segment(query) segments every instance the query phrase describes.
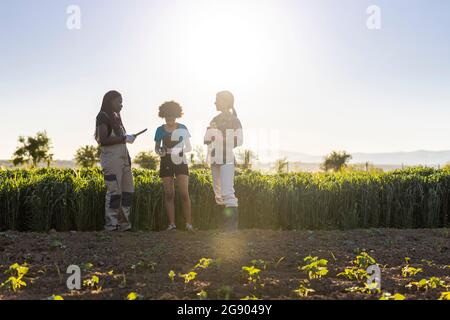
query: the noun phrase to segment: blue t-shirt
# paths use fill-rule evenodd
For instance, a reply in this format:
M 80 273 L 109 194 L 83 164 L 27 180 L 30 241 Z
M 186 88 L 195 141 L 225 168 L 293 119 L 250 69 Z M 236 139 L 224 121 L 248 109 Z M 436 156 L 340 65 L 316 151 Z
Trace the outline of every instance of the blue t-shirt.
M 175 148 L 176 146 L 180 147 L 184 147 L 186 139 L 190 138 L 191 136 L 186 126 L 182 124 L 178 124 L 178 126 L 176 130 L 172 132 L 167 132 L 164 125 L 159 127 L 156 131 L 154 141 L 160 146 L 167 148 Z

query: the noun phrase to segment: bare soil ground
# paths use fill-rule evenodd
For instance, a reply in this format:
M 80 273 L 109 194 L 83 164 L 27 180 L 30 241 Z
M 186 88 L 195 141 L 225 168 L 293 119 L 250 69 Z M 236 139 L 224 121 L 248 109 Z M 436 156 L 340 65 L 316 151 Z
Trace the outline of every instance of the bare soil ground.
M 207 293 L 208 299 L 238 299 L 253 295 L 261 299 L 300 299 L 294 291 L 308 275 L 297 268 L 304 264 L 303 258 L 310 255 L 328 259 L 329 274 L 325 278 L 312 280 L 309 285 L 315 292 L 310 294 L 307 299 L 380 299 L 380 294 L 349 293 L 345 289 L 362 284 L 336 276 L 351 264 L 356 255 L 365 249 L 382 266 L 382 291 L 403 294 L 408 299 L 437 299 L 446 288 L 416 291 L 405 287 L 409 282 L 432 277 L 439 277 L 450 286 L 450 235 L 448 229 L 430 230 L 397 230 L 375 229 L 349 231 L 297 231 L 285 232 L 256 230 L 242 231 L 234 235 L 226 235 L 215 232 L 198 232 L 191 234 L 179 231 L 156 233 L 133 232 L 127 233 L 53 233 L 45 234 L 8 232 L 0 233 L 0 284 L 10 277 L 4 273 L 14 263 L 27 264 L 30 269 L 24 280 L 28 285 L 15 293 L 5 287 L 0 288 L 0 300 L 19 299 L 45 299 L 53 295 L 60 295 L 65 299 L 125 299 L 130 292 L 135 292 L 147 299 L 198 299 L 197 293 L 203 290 Z M 78 291 L 67 290 L 66 281 L 69 276 L 66 272 L 68 265 L 77 265 L 81 267 L 83 281 L 96 275 L 100 278 L 101 291 L 84 286 Z M 186 284 L 178 275 L 190 272 L 201 258 L 215 259 L 214 263 L 206 269 L 198 269 L 196 279 Z M 241 267 L 255 264 L 261 269 L 256 287 L 249 285 Z M 411 265 L 424 271 L 411 278 L 403 278 L 401 272 L 405 257 L 411 258 Z M 177 275 L 173 282 L 167 276 L 172 269 Z

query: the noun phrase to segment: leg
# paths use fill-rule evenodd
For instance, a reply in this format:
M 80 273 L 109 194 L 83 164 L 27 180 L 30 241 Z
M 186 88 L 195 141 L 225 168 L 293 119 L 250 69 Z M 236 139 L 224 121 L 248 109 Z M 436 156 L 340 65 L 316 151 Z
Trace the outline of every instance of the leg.
M 217 225 L 220 231 L 224 228 L 225 221 L 224 214 L 224 202 L 222 197 L 221 184 L 221 169 L 222 165 L 215 164 L 211 164 L 211 168 L 213 184 L 213 189 L 215 196 L 216 207 L 215 208 L 215 215 L 217 218 Z
M 213 191 L 214 189 L 216 203 L 219 205 L 224 205 L 221 188 L 221 165 L 213 164 L 212 166 L 211 164 L 211 168 L 213 183 Z
M 164 187 L 165 206 L 169 222 L 170 225 L 175 225 L 175 213 L 174 200 L 175 196 L 174 179 L 171 177 L 164 177 L 166 178 L 162 178 Z
M 122 194 L 121 187 L 122 171 L 116 160 L 107 161 L 107 165 L 103 169 L 104 173 L 104 177 L 107 190 L 106 194 L 105 213 L 105 230 L 110 231 L 114 231 L 118 229 L 119 222 L 119 218 L 121 213 L 121 208 Z
M 227 208 L 233 208 L 238 207 L 238 200 L 235 195 L 234 182 L 235 167 L 234 164 L 226 164 L 222 166 L 220 173 L 221 187 L 221 193 L 224 203 Z
M 226 207 L 224 211 L 224 217 L 225 221 L 224 225 L 225 231 L 230 232 L 236 232 L 238 229 L 238 200 L 235 195 L 234 184 L 234 175 L 235 169 L 234 164 L 224 164 L 221 169 L 221 183 L 222 197 L 224 201 Z
M 122 189 L 122 206 L 123 220 L 120 224 L 122 231 L 126 231 L 131 229 L 131 224 L 129 219 L 131 208 L 133 203 L 134 187 L 132 172 L 131 166 L 126 165 L 123 171 L 122 184 L 121 183 Z
M 189 176 L 185 175 L 180 175 L 176 178 L 183 206 L 183 210 L 185 218 L 187 224 L 192 225 L 191 204 L 191 202 L 189 194 Z

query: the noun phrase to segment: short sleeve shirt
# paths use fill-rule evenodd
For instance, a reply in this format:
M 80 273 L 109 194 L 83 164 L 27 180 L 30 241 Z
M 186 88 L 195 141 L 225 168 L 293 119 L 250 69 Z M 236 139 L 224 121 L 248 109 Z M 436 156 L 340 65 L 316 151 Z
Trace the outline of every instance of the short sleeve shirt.
M 191 136 L 186 126 L 182 124 L 178 124 L 178 128 L 175 131 L 171 132 L 166 131 L 165 126 L 160 126 L 156 131 L 154 140 L 157 145 L 167 148 L 184 147 L 186 139 L 190 138 Z

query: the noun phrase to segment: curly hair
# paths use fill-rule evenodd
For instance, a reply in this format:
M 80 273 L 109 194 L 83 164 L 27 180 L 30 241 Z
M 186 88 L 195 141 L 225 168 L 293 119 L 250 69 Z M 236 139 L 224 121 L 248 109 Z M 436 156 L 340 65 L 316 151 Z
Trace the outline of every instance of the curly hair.
M 164 118 L 171 117 L 180 118 L 183 116 L 183 112 L 182 108 L 180 104 L 174 101 L 169 101 L 171 102 L 166 102 L 162 104 L 159 108 L 159 116 L 160 118 Z

